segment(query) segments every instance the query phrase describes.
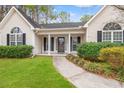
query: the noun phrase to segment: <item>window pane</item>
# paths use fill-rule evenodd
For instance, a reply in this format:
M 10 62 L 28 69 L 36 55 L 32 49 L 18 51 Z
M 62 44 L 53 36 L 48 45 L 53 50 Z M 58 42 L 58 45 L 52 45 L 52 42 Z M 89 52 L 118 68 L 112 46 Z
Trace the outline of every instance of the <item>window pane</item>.
M 21 29 L 18 27 L 14 27 L 11 31 L 11 33 L 22 33 Z
M 113 32 L 113 40 L 122 40 L 122 32 Z
M 23 39 L 22 34 L 18 34 L 17 37 L 17 41 L 21 41 L 22 43 Z
M 23 42 L 17 42 L 17 45 L 23 45 Z
M 112 41 L 115 43 L 122 43 L 122 41 Z
M 104 30 L 121 30 L 121 26 L 119 24 L 111 22 L 111 23 L 106 24 L 103 29 Z
M 14 43 L 15 39 L 15 35 L 10 35 L 10 41 L 13 41 Z
M 103 32 L 103 41 L 111 41 L 111 32 Z
M 73 47 L 72 45 L 73 51 L 76 51 L 78 40 L 77 42 L 77 37 L 72 37 L 72 43 Z
M 10 42 L 10 45 L 15 45 L 15 42 Z

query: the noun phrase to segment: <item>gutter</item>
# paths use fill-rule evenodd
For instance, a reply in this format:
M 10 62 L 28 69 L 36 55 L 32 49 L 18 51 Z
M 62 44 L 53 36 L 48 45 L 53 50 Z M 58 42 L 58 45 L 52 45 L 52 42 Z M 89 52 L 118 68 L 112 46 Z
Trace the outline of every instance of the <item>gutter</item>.
M 82 30 L 86 28 L 82 26 L 78 26 L 80 27 L 76 27 L 66 28 L 34 28 L 33 30 L 37 32 L 38 30 L 38 32 L 41 31 L 49 31 L 58 30 L 56 31 L 61 30 L 81 30 L 82 28 Z

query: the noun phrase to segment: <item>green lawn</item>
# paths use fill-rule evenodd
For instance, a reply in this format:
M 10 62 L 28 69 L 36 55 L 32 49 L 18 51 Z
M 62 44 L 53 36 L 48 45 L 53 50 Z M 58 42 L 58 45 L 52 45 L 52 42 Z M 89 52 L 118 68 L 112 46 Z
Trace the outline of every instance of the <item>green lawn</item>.
M 1 89 L 3 87 L 9 88 L 7 87 L 20 88 L 52 88 L 66 88 L 75 87 L 71 84 L 58 73 L 54 67 L 52 61 L 52 57 L 35 57 L 33 58 L 16 59 L 0 59 L 0 85 Z

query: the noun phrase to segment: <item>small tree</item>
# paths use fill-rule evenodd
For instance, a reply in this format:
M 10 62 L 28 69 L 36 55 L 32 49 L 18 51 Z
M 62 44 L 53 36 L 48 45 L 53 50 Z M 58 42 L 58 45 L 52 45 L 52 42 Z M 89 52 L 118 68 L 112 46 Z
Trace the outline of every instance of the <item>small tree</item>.
M 70 14 L 64 11 L 61 11 L 58 15 L 59 22 L 61 23 L 70 22 Z
M 83 15 L 83 17 L 82 15 L 80 19 L 82 23 L 83 21 L 85 23 L 91 19 L 92 16 L 93 18 L 93 15 Z

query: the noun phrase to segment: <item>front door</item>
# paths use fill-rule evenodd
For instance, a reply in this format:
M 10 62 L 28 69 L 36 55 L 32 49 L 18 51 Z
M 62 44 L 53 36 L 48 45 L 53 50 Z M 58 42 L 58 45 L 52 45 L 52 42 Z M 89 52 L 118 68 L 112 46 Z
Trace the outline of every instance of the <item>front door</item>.
M 64 53 L 64 51 L 65 39 L 64 37 L 58 37 L 58 52 L 60 53 Z

